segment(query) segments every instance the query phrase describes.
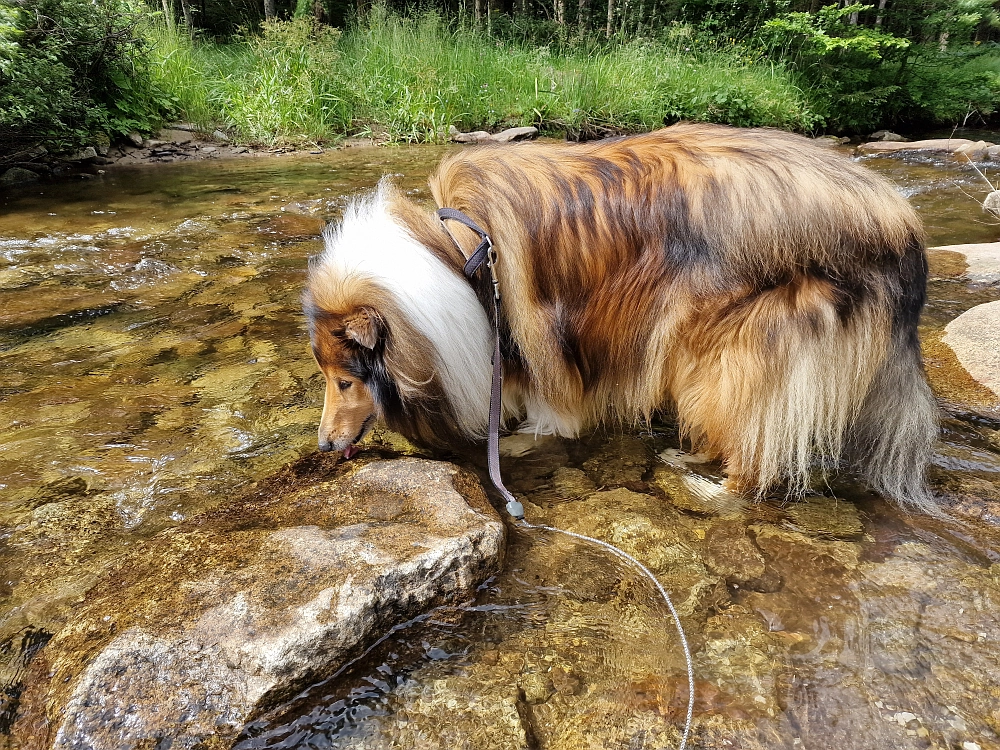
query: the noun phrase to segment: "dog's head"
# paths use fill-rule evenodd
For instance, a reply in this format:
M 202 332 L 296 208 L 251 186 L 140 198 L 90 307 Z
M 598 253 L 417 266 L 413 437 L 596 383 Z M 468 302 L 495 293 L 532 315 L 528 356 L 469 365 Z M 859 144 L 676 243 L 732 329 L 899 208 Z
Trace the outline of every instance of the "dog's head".
M 305 308 L 309 321 L 312 351 L 326 382 L 323 412 L 318 432 L 318 444 L 321 451 L 344 451 L 346 458 L 354 452 L 354 445 L 361 440 L 383 411 L 394 390 L 384 363 L 385 330 L 381 317 L 372 307 L 359 307 L 344 313 L 329 312 L 315 306 L 307 293 Z

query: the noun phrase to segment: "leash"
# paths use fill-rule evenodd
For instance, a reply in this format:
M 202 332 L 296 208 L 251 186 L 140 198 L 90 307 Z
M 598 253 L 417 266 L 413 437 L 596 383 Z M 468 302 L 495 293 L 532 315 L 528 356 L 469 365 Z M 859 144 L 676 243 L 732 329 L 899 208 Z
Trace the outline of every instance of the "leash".
M 502 379 L 502 368 L 499 331 L 501 306 L 498 280 L 496 272 L 497 255 L 490 237 L 480 226 L 465 214 L 454 209 L 442 208 L 437 211 L 437 215 L 450 235 L 445 221 L 452 220 L 459 222 L 479 235 L 482 240 L 464 265 L 463 271 L 470 283 L 484 263 L 489 269 L 493 290 L 495 343 L 492 361 L 492 377 L 489 412 L 488 457 L 489 475 L 494 486 L 505 499 L 507 512 L 517 521 L 523 521 L 524 515 L 523 506 L 503 484 L 499 462 L 499 434 L 501 407 Z
M 492 378 L 489 413 L 488 464 L 490 478 L 497 491 L 504 497 L 508 514 L 520 525 L 529 529 L 550 531 L 595 544 L 632 564 L 651 580 L 667 604 L 680 638 L 685 658 L 689 691 L 687 713 L 679 750 L 685 750 L 689 736 L 693 716 L 694 698 L 694 680 L 692 655 L 678 613 L 668 593 L 648 568 L 636 558 L 611 544 L 595 538 L 550 526 L 530 523 L 524 517 L 523 506 L 503 484 L 499 462 L 499 437 L 502 385 L 502 367 L 500 345 L 500 315 L 501 301 L 496 267 L 498 256 L 489 234 L 463 212 L 450 208 L 439 208 L 436 213 L 444 228 L 461 252 L 461 247 L 448 229 L 446 221 L 456 221 L 470 229 L 480 237 L 480 242 L 463 266 L 464 275 L 471 282 L 485 263 L 489 271 L 493 290 L 495 344 L 492 361 Z

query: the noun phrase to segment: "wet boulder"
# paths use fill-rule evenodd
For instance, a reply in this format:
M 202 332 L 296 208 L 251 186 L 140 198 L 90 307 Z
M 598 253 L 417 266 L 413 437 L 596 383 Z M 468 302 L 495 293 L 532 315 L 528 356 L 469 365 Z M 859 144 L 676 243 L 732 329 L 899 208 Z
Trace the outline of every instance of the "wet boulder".
M 930 248 L 928 252 L 932 263 L 948 256 L 957 254 L 964 261 L 965 267 L 960 269 L 956 275 L 960 276 L 973 283 L 992 284 L 1000 282 L 1000 242 L 994 243 L 980 243 L 953 245 Z
M 0 187 L 9 187 L 36 181 L 39 179 L 39 175 L 30 170 L 18 167 L 14 167 L 4 171 L 0 177 Z
M 16 745 L 23 748 L 88 748 L 191 747 L 202 743 L 228 745 L 246 721 L 308 684 L 330 675 L 390 628 L 438 604 L 466 600 L 500 565 L 505 530 L 474 476 L 450 464 L 414 458 L 382 460 L 376 455 L 339 465 L 329 454 L 306 458 L 236 502 L 204 514 L 150 538 L 93 587 L 62 630 L 32 659 L 13 732 Z
M 965 312 L 946 326 L 943 340 L 954 352 L 960 363 L 973 378 L 996 395 L 1000 397 L 1000 301 L 978 305 Z

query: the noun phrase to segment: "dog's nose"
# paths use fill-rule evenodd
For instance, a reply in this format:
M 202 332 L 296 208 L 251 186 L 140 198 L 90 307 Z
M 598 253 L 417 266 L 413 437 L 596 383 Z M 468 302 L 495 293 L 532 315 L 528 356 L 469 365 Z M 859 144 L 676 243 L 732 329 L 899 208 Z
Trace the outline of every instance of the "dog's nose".
M 319 450 L 322 452 L 329 452 L 333 450 L 333 442 L 329 440 L 320 439 L 318 443 Z

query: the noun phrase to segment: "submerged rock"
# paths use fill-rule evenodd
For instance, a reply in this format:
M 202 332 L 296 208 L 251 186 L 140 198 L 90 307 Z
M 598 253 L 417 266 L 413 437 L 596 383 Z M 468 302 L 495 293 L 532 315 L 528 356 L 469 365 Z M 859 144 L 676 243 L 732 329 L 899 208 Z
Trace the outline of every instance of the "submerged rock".
M 463 600 L 500 566 L 504 529 L 474 476 L 450 464 L 417 459 L 358 461 L 337 465 L 328 458 L 310 457 L 246 499 L 208 513 L 152 538 L 91 591 L 67 624 L 32 661 L 13 734 L 21 748 L 124 748 L 162 746 L 190 747 L 207 740 L 229 742 L 249 718 L 303 686 L 332 673 L 390 627 L 442 602 Z
M 720 518 L 713 521 L 706 530 L 705 545 L 703 556 L 706 566 L 711 572 L 724 578 L 730 583 L 742 584 L 761 578 L 765 571 L 765 561 L 760 551 L 747 535 L 746 525 L 741 520 Z
M 795 526 L 806 533 L 828 538 L 843 539 L 857 539 L 863 534 L 864 527 L 856 507 L 853 503 L 838 499 L 824 496 L 808 496 L 788 505 L 787 512 Z
M 974 379 L 1000 397 L 1000 300 L 976 306 L 961 315 L 946 326 L 943 342 L 951 348 L 962 365 Z

